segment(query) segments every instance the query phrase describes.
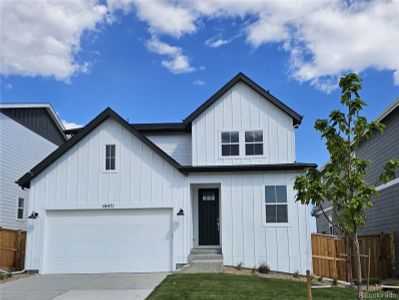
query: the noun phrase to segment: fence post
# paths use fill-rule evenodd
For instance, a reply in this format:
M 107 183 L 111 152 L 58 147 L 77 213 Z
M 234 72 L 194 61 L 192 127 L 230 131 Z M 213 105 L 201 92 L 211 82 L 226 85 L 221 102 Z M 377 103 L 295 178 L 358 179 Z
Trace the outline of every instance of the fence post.
M 368 252 L 368 271 L 367 275 L 368 273 L 367 282 L 367 290 L 369 290 L 370 274 L 370 266 L 371 254 L 371 250 L 369 247 Z
M 22 248 L 22 231 L 20 230 L 18 230 L 15 242 L 15 247 L 16 251 L 15 256 L 15 263 L 14 267 L 19 270 L 20 269 L 21 269 Z
M 352 261 L 351 245 L 350 240 L 348 236 L 345 236 L 346 252 L 347 256 L 345 257 L 347 258 L 346 262 L 347 274 L 347 278 L 348 282 L 352 282 L 352 264 L 351 259 Z
M 310 270 L 306 270 L 307 286 L 307 290 L 308 300 L 312 300 L 312 294 L 311 285 Z

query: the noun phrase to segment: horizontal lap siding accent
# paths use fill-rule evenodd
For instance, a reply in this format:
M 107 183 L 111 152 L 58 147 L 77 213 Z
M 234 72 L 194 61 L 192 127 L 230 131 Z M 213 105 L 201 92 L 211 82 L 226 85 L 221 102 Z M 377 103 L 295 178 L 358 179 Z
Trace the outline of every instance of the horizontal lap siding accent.
M 31 213 L 27 210 L 28 194 L 26 190 L 23 190 L 14 182 L 57 148 L 57 146 L 41 136 L 0 112 L 0 205 L 0 226 L 12 229 L 25 229 L 26 225 L 25 221 L 16 221 L 17 211 L 17 198 L 21 197 L 25 199 L 25 214 Z
M 379 185 L 379 177 L 383 169 L 385 162 L 391 159 L 399 159 L 399 108 L 398 108 L 384 119 L 385 128 L 383 133 L 376 133 L 371 139 L 364 142 L 358 147 L 357 155 L 364 159 L 370 160 L 372 164 L 367 173 L 367 182 Z
M 366 178 L 369 183 L 380 185 L 379 177 L 383 170 L 385 162 L 392 159 L 399 159 L 399 108 L 396 108 L 393 112 L 384 119 L 385 128 L 383 133 L 378 133 L 369 140 L 360 145 L 358 150 L 357 155 L 364 159 L 368 159 L 372 162 L 371 167 L 368 169 Z M 366 211 L 366 223 L 361 230 L 361 234 L 375 234 L 383 231 L 384 232 L 392 231 L 395 235 L 396 261 L 396 271 L 399 276 L 399 188 L 399 184 L 396 184 L 380 191 L 380 195 L 372 199 L 373 206 Z
M 61 208 L 71 206 L 90 205 L 100 209 L 103 203 L 112 203 L 121 207 L 138 205 L 152 207 L 157 207 L 161 205 L 169 205 L 173 207 L 186 207 L 189 196 L 189 190 L 186 184 L 187 178 L 137 138 L 115 121 L 108 119 L 56 161 L 48 168 L 32 180 L 30 194 L 32 198 L 30 210 L 38 211 L 41 216 L 45 216 L 44 207 L 54 205 Z M 27 262 L 27 267 L 31 269 L 40 269 L 41 265 L 42 241 L 44 237 L 44 227 L 45 217 L 36 220 L 33 230 L 28 236 L 28 247 L 34 247 L 31 250 L 32 256 Z M 188 245 L 184 243 L 183 234 L 188 235 L 187 225 L 190 214 L 177 218 L 174 212 L 175 224 L 174 238 L 175 262 L 184 263 L 190 250 Z M 116 172 L 104 172 L 104 154 L 105 144 L 116 144 Z
M 194 166 L 211 165 L 257 164 L 278 163 L 287 163 L 295 161 L 295 145 L 294 136 L 293 119 L 269 101 L 264 99 L 256 92 L 243 83 L 238 83 L 192 122 L 192 154 Z M 263 130 L 264 148 L 264 155 L 259 157 L 253 157 L 245 156 L 244 138 L 243 133 L 240 137 L 241 146 L 240 149 L 240 157 L 222 158 L 220 152 L 220 132 L 224 130 L 228 131 L 233 130 L 248 130 L 246 129 Z
M 166 134 L 157 135 L 151 134 L 146 134 L 147 139 L 148 138 L 155 144 L 174 159 L 182 165 L 191 165 L 192 159 L 192 153 L 191 146 L 192 148 L 191 134 L 171 134 Z

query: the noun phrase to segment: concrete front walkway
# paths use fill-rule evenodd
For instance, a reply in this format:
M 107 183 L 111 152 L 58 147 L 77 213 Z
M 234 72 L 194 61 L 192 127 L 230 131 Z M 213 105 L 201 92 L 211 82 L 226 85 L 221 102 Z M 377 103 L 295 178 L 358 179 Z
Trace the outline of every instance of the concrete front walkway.
M 116 274 L 76 274 L 54 275 L 35 275 L 0 285 L 0 300 L 48 300 L 52 299 L 57 300 L 97 300 L 116 299 L 120 300 L 145 299 L 152 291 L 167 275 L 167 273 L 120 273 Z

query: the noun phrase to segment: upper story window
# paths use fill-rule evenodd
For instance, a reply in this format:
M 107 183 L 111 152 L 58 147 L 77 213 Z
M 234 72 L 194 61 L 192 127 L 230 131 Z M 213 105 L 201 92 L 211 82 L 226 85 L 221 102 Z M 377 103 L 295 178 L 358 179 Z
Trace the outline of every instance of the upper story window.
M 23 220 L 24 218 L 24 198 L 18 198 L 17 207 L 17 219 L 19 220 Z
M 239 133 L 238 131 L 235 131 L 231 132 L 222 132 L 221 134 L 221 138 L 222 156 L 239 156 Z
M 245 149 L 246 155 L 250 156 L 251 155 L 263 155 L 263 131 L 257 130 L 259 131 L 246 131 L 245 134 Z
M 113 144 L 109 144 L 104 146 L 106 147 L 105 151 L 105 170 L 110 171 L 115 170 L 115 164 L 116 166 L 115 160 L 115 156 L 116 150 L 115 152 L 116 146 Z
M 288 217 L 287 194 L 287 187 L 282 185 L 280 186 L 265 186 L 265 195 L 266 217 L 266 223 L 288 223 Z

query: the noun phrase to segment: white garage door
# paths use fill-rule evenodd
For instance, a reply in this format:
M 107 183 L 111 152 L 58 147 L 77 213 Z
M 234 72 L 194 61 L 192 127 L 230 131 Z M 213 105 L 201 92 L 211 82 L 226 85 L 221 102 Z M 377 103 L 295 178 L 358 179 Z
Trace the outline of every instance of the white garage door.
M 172 271 L 172 250 L 171 209 L 132 209 L 130 210 L 92 210 L 70 211 L 47 211 L 45 248 L 43 273 L 93 273 L 116 272 L 149 272 Z

